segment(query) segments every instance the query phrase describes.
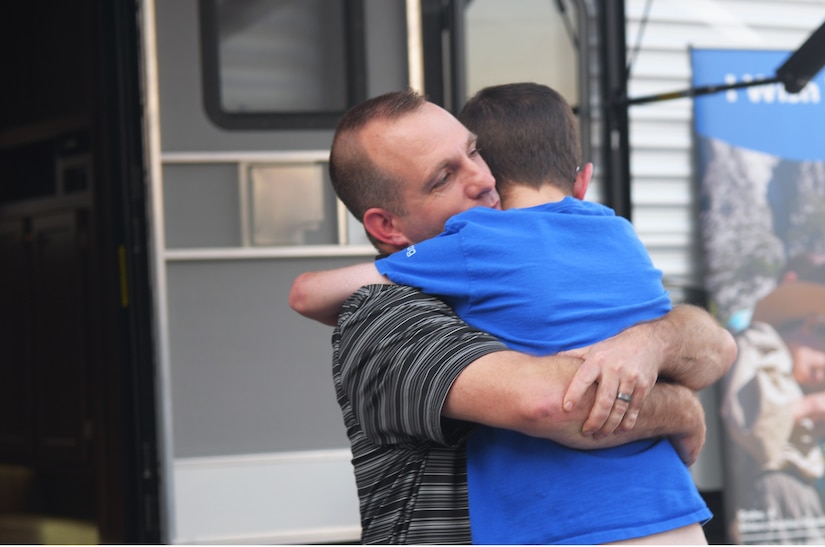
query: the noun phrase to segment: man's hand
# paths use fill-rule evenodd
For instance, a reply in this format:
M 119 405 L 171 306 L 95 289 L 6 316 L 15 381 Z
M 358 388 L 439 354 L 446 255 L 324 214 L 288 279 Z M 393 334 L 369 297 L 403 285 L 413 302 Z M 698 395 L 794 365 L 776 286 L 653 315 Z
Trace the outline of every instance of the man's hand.
M 584 359 L 564 396 L 564 410 L 572 411 L 592 384 L 598 384 L 596 400 L 589 415 L 582 428 L 582 433 L 600 438 L 618 431 L 627 431 L 634 427 L 641 407 L 650 390 L 656 382 L 662 357 L 646 337 L 643 329 L 632 327 L 620 334 L 591 346 L 563 353 Z M 619 398 L 619 394 L 630 396 L 630 402 Z
M 722 377 L 736 359 L 737 349 L 733 337 L 706 311 L 694 306 L 680 305 L 660 319 L 635 325 L 614 337 L 589 347 L 566 353 L 584 359 L 564 396 L 564 409 L 570 411 L 581 403 L 583 395 L 591 385 L 598 384 L 596 401 L 583 427 L 583 433 L 600 437 L 618 431 L 627 431 L 635 426 L 640 409 L 657 378 L 662 377 L 697 391 L 706 387 Z M 625 394 L 631 397 L 629 402 L 622 400 Z
M 659 395 L 665 395 L 655 399 L 653 404 L 663 399 L 682 409 L 682 413 L 677 419 L 681 422 L 680 426 L 676 427 L 668 436 L 675 449 L 684 463 L 689 466 L 695 463 L 706 440 L 706 424 L 704 410 L 697 394 L 688 388 L 678 385 L 659 382 L 655 388 Z M 648 409 L 654 414 L 660 411 L 656 408 Z

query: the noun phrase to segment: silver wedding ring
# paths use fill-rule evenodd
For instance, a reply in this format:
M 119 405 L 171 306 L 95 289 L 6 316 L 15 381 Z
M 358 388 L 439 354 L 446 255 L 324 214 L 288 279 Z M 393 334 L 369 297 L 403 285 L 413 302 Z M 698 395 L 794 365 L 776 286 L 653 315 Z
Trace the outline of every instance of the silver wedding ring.
M 625 393 L 619 392 L 617 395 L 617 400 L 621 400 L 630 403 L 632 399 L 631 395 Z

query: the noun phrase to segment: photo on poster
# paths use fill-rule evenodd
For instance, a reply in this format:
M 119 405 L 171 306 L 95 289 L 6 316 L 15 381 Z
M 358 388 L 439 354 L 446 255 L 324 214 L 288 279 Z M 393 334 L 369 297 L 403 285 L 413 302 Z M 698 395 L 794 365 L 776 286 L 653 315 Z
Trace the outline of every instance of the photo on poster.
M 825 335 L 825 105 L 821 94 L 825 89 L 825 77 L 821 72 L 797 94 L 788 93 L 780 83 L 743 87 L 696 98 L 693 103 L 702 236 L 709 300 L 713 313 L 735 334 L 739 349 L 737 361 L 720 384 L 720 398 L 725 464 L 725 515 L 730 541 L 743 544 L 825 544 Z M 773 74 L 792 52 L 694 49 L 691 53 L 694 87 L 761 80 Z

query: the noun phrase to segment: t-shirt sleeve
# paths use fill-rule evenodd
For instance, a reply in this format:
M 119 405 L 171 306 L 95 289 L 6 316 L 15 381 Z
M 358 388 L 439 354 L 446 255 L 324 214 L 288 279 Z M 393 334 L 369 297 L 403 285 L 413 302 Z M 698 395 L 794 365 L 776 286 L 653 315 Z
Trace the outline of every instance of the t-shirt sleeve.
M 469 432 L 472 424 L 442 419 L 441 411 L 448 392 L 460 372 L 480 356 L 508 349 L 491 335 L 468 326 L 443 302 L 409 287 L 394 285 L 372 285 L 361 288 L 344 306 L 333 336 L 334 364 L 339 367 L 341 385 L 365 434 L 372 442 L 380 445 L 405 443 L 413 439 L 426 439 L 445 445 L 453 445 Z
M 377 260 L 375 264 L 379 272 L 395 283 L 415 287 L 428 294 L 438 296 L 457 309 L 468 300 L 470 293 L 470 274 L 468 270 L 467 255 L 463 248 L 461 232 L 448 232 L 416 244 L 383 258 Z

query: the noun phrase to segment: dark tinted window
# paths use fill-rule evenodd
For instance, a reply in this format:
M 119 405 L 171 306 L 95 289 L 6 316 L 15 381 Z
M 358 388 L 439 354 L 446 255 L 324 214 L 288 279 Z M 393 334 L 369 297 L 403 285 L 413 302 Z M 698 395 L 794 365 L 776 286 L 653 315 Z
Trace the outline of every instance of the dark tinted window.
M 363 12 L 361 0 L 201 0 L 200 5 L 205 107 L 211 119 L 220 126 L 231 129 L 294 128 L 333 128 L 340 115 L 350 106 L 365 99 Z

